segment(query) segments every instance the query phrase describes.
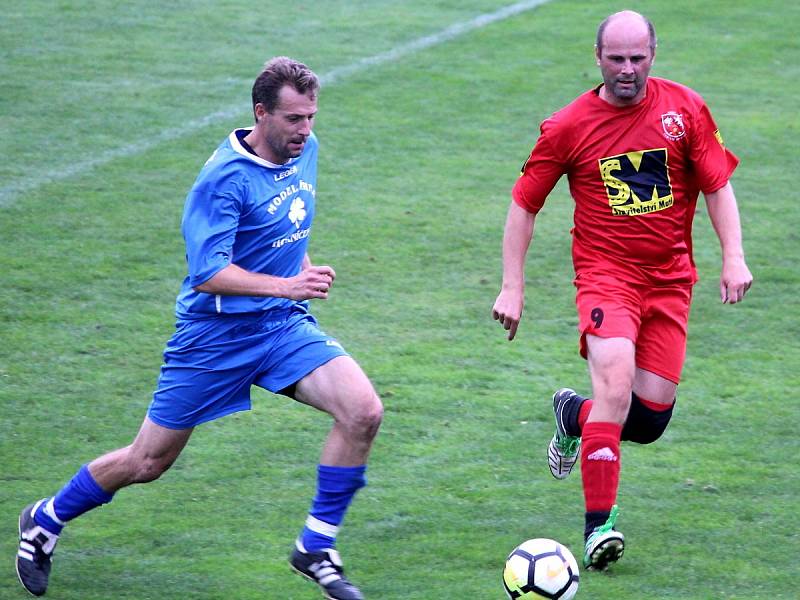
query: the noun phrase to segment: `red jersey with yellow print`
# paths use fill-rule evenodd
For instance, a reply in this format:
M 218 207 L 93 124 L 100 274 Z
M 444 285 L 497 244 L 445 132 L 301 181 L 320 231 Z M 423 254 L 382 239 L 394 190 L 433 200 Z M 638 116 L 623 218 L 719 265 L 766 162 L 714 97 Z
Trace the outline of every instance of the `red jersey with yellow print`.
M 696 273 L 691 253 L 691 227 L 699 192 L 712 193 L 726 184 L 738 163 L 736 156 L 725 148 L 711 114 L 700 95 L 687 87 L 668 80 L 652 77 L 647 81 L 647 95 L 639 104 L 628 107 L 615 107 L 598 96 L 599 87 L 583 94 L 541 124 L 541 134 L 513 189 L 512 196 L 518 205 L 532 213 L 538 213 L 560 176 L 567 173 L 571 195 L 575 201 L 573 237 L 573 263 L 577 274 L 583 270 L 610 269 L 629 281 L 648 283 L 695 283 Z

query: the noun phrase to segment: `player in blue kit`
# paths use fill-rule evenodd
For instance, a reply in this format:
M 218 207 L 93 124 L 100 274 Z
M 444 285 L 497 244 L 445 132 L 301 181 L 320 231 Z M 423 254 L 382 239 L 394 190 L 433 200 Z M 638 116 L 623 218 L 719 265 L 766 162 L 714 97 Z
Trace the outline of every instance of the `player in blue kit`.
M 19 580 L 30 593 L 39 596 L 46 592 L 56 542 L 65 524 L 85 512 L 111 501 L 116 491 L 131 484 L 154 481 L 172 465 L 188 441 L 195 426 L 250 407 L 250 386 L 255 385 L 292 398 L 332 415 L 334 423 L 322 449 L 317 475 L 317 492 L 289 560 L 293 569 L 318 584 L 327 599 L 360 600 L 364 595 L 345 577 L 335 543 L 338 529 L 357 490 L 366 485 L 366 460 L 382 419 L 382 405 L 366 375 L 336 340 L 323 333 L 308 310 L 308 299 L 326 299 L 336 274 L 330 266 L 313 266 L 306 252 L 315 209 L 318 141 L 311 130 L 317 110 L 318 78 L 307 66 L 285 57 L 270 59 L 254 83 L 252 93 L 255 127 L 233 131 L 206 162 L 186 199 L 182 224 L 188 271 L 176 303 L 177 329 L 167 344 L 158 385 L 141 428 L 132 443 L 85 464 L 59 492 L 24 508 L 19 519 L 19 546 L 16 563 Z

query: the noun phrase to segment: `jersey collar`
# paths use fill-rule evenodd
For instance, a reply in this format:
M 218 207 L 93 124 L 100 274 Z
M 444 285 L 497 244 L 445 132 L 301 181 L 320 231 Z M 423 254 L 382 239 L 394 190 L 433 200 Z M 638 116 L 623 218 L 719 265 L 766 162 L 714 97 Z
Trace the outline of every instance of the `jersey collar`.
M 252 127 L 248 128 L 240 128 L 231 132 L 229 136 L 229 142 L 233 150 L 238 154 L 264 167 L 275 169 L 284 169 L 295 161 L 300 157 L 292 158 L 284 164 L 276 164 L 266 160 L 248 151 L 241 142 L 237 134 L 239 132 L 250 132 L 254 129 Z

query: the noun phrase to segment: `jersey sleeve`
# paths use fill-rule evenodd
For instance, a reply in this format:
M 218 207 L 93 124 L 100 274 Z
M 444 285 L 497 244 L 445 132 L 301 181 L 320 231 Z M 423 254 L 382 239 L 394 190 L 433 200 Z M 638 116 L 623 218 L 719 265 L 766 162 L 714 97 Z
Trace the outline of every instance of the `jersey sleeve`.
M 541 133 L 512 190 L 512 198 L 521 207 L 531 213 L 537 213 L 542 207 L 547 197 L 566 170 L 564 162 L 557 154 L 553 140 L 546 123 L 542 123 Z
M 241 190 L 242 186 L 230 181 L 225 182 L 203 183 L 195 186 L 187 196 L 182 223 L 182 231 L 185 242 L 190 286 L 195 287 L 207 281 L 233 261 L 232 251 L 243 203 Z
M 728 181 L 739 163 L 739 159 L 729 150 L 725 146 L 718 128 L 707 106 L 703 102 L 696 115 L 696 120 L 690 155 L 699 187 L 703 193 L 712 193 L 723 187 Z

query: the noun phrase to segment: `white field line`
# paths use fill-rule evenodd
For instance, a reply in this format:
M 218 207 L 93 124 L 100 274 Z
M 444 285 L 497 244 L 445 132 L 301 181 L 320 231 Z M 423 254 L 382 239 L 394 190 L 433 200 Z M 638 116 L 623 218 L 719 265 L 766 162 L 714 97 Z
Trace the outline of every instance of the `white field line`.
M 23 177 L 0 188 L 0 208 L 11 205 L 19 195 L 37 188 L 43 185 L 85 173 L 119 158 L 125 158 L 145 152 L 165 142 L 173 141 L 189 133 L 200 130 L 213 123 L 231 118 L 249 111 L 249 107 L 238 102 L 235 106 L 226 107 L 200 118 L 183 123 L 180 127 L 165 129 L 145 139 L 103 152 L 89 158 L 58 168 Z M 405 56 L 450 41 L 468 33 L 533 9 L 551 0 L 522 0 L 492 12 L 479 15 L 469 20 L 454 24 L 438 32 L 395 47 L 385 52 L 358 60 L 350 64 L 335 68 L 319 77 L 323 85 L 329 85 L 349 76 L 382 64 L 395 62 Z

